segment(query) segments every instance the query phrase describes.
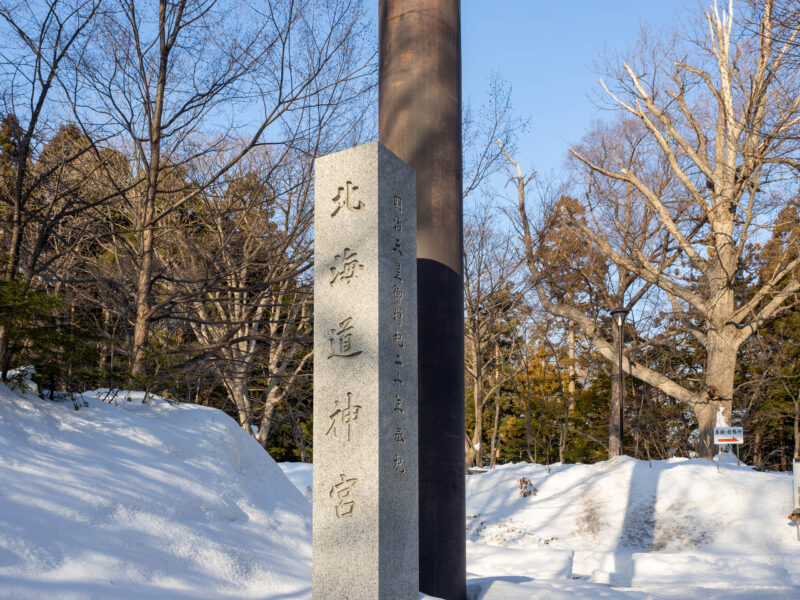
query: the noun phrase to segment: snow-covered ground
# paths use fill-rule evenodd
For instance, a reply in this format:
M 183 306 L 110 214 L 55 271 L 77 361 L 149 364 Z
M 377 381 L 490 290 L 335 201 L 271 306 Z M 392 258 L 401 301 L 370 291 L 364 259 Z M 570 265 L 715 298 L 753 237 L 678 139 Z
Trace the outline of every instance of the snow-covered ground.
M 636 598 L 717 600 L 800 599 L 800 544 L 787 516 L 792 508 L 792 479 L 789 473 L 761 473 L 737 464 L 729 455 L 720 468 L 704 460 L 675 459 L 651 463 L 623 457 L 593 465 L 557 465 L 550 468 L 525 463 L 500 466 L 496 470 L 467 477 L 467 550 L 468 588 L 470 600 Z M 281 467 L 299 489 L 306 491 L 311 484 L 311 465 L 282 463 Z M 521 478 L 530 482 L 530 496 L 520 494 Z
M 20 395 L 0 384 L 0 600 L 152 599 L 191 600 L 238 598 L 297 600 L 310 598 L 311 465 L 274 463 L 231 419 L 219 411 L 192 405 L 172 404 L 137 393 L 120 393 L 112 400 L 104 390 L 82 395 L 78 412 L 71 402 L 48 402 L 31 393 Z M 526 464 L 508 465 L 467 478 L 468 587 L 470 600 L 565 599 L 800 599 L 800 544 L 786 516 L 791 510 L 791 475 L 761 472 L 728 462 L 719 469 L 706 461 L 674 459 L 651 464 L 623 457 L 594 465 L 543 466 Z M 520 478 L 530 481 L 531 495 L 520 495 Z
M 137 393 L 117 395 L 115 406 L 96 399 L 105 393 L 83 394 L 86 405 L 75 411 L 71 401 L 54 403 L 29 394 L 19 398 L 0 383 L 0 598 L 7 600 L 47 599 L 52 600 L 182 600 L 266 598 L 300 598 L 310 596 L 311 507 L 254 440 L 245 434 L 231 418 L 218 410 L 185 404 L 172 404 Z
M 549 474 L 544 466 L 526 464 L 508 465 L 468 478 L 467 504 L 468 570 L 487 579 L 479 584 L 485 600 L 505 598 L 619 598 L 710 599 L 800 598 L 800 544 L 787 518 L 792 506 L 792 482 L 790 474 L 760 473 L 732 462 L 720 468 L 704 460 L 671 459 L 652 463 L 621 457 L 599 464 L 554 466 Z M 537 493 L 524 498 L 519 492 L 519 479 L 525 477 Z M 499 576 L 509 577 L 512 581 L 491 580 Z M 541 580 L 556 579 L 556 585 Z

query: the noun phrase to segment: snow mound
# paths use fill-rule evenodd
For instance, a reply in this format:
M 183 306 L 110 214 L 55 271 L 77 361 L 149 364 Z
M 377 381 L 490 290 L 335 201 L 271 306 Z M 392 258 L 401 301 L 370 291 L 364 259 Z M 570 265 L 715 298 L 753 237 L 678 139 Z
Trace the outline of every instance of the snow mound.
M 84 394 L 77 412 L 71 402 L 49 402 L 28 393 L 19 395 L 0 383 L 0 599 L 152 599 L 191 600 L 235 598 L 302 598 L 310 595 L 311 507 L 269 456 L 226 415 L 218 410 L 187 404 L 175 404 L 138 392 L 113 395 L 106 389 Z
M 721 465 L 700 459 L 673 459 L 649 463 L 624 456 L 592 465 L 557 465 L 551 468 L 527 463 L 501 466 L 490 472 L 467 477 L 468 569 L 473 575 L 470 581 L 471 598 L 643 598 L 800 598 L 800 575 L 797 571 L 800 544 L 787 518 L 792 502 L 792 477 L 786 473 L 763 473 L 725 458 Z M 521 479 L 525 477 L 534 493 L 525 497 L 519 492 Z
M 624 456 L 592 465 L 556 465 L 552 467 L 525 463 L 499 466 L 494 470 L 466 477 L 468 600 L 588 600 L 603 599 L 724 600 L 795 600 L 800 597 L 800 576 L 796 568 L 800 557 L 800 543 L 786 517 L 792 508 L 792 478 L 788 473 L 762 473 L 737 463 L 732 455 L 722 454 L 715 463 L 698 459 L 674 459 L 649 463 Z M 282 462 L 280 466 L 292 482 L 311 499 L 312 465 Z M 520 479 L 530 482 L 528 497 L 520 494 Z

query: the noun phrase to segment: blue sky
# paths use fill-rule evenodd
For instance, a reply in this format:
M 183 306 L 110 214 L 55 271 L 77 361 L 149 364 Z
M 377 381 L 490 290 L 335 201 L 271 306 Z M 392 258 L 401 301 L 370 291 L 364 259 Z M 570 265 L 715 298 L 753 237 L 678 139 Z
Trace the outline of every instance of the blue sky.
M 668 26 L 680 19 L 682 11 L 699 8 L 697 0 L 462 0 L 462 42 L 463 96 L 477 106 L 485 95 L 489 74 L 496 69 L 512 87 L 512 99 L 516 112 L 531 119 L 531 129 L 519 145 L 518 158 L 525 167 L 534 167 L 543 175 L 562 168 L 569 146 L 579 141 L 594 119 L 603 116 L 591 98 L 599 90 L 598 77 L 593 71 L 593 60 L 605 50 L 623 52 L 634 43 L 642 23 L 658 27 Z

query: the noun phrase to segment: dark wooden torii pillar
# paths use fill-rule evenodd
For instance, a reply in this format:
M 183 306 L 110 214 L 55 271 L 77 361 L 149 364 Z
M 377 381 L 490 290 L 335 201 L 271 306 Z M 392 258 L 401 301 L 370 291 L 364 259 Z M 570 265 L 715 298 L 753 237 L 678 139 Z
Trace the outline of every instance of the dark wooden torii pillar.
M 460 0 L 379 0 L 379 114 L 381 143 L 414 168 L 417 176 L 417 241 L 419 357 L 419 475 L 420 589 L 425 593 L 450 600 L 463 600 L 466 590 L 465 517 L 463 285 L 461 91 Z

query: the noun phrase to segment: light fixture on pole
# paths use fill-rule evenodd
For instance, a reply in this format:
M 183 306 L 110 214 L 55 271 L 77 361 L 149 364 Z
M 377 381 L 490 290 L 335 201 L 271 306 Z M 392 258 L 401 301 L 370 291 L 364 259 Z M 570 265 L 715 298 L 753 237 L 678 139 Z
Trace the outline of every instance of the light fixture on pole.
M 623 306 L 619 306 L 609 311 L 618 329 L 618 375 L 619 397 L 619 412 L 618 416 L 619 428 L 619 455 L 623 455 L 623 426 L 624 404 L 624 396 L 625 392 L 624 387 L 623 352 L 624 332 L 623 325 L 629 310 Z
M 621 328 L 627 315 L 629 312 L 629 310 L 623 306 L 620 306 L 615 308 L 610 311 L 611 316 L 613 317 L 617 326 Z

